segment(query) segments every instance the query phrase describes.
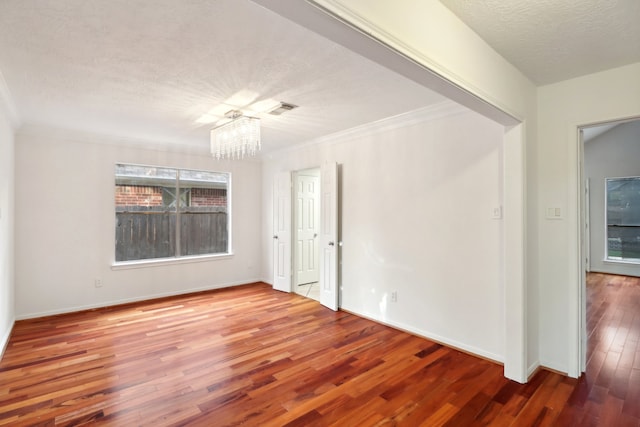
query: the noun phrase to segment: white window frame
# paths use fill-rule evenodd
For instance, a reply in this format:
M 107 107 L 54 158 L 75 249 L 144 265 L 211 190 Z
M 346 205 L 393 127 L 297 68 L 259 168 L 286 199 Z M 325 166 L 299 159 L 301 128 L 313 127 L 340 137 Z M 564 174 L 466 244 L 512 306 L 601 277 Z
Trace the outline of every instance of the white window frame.
M 151 168 L 171 169 L 177 171 L 204 172 L 210 173 L 223 174 L 227 176 L 226 197 L 227 225 L 227 252 L 196 255 L 179 255 L 179 239 L 176 245 L 176 254 L 170 257 L 156 258 L 149 258 L 136 260 L 118 261 L 115 260 L 116 250 L 115 231 L 117 226 L 116 216 L 114 215 L 114 221 L 112 229 L 114 238 L 112 246 L 112 250 L 113 260 L 111 264 L 111 269 L 114 270 L 150 267 L 154 266 L 201 262 L 207 261 L 228 259 L 233 257 L 232 212 L 232 176 L 231 172 L 206 170 L 166 166 L 140 164 L 121 162 L 117 162 L 114 166 L 114 193 L 112 198 L 114 205 L 114 213 L 116 208 L 115 193 L 115 169 L 117 165 L 136 166 Z M 178 211 L 176 221 L 180 220 Z M 181 233 L 177 230 L 177 238 Z
M 604 262 L 610 263 L 631 264 L 640 264 L 640 258 L 627 258 L 620 256 L 610 256 L 609 251 L 609 182 L 614 181 L 635 180 L 640 182 L 640 177 L 636 176 L 628 176 L 626 177 L 609 177 L 605 178 L 604 190 L 605 196 L 604 211 L 605 209 L 605 235 Z M 638 224 L 638 228 L 640 231 L 640 224 Z

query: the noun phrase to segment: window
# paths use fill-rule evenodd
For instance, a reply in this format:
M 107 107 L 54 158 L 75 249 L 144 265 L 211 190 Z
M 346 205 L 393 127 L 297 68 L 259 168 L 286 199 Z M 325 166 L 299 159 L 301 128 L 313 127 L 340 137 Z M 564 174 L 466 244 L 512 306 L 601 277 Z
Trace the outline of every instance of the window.
M 623 178 L 606 178 L 606 213 L 607 235 L 607 260 L 617 260 L 640 263 L 640 177 L 627 177 Z
M 211 172 L 124 164 L 115 164 L 115 209 L 116 217 L 115 244 L 116 262 L 215 254 L 224 254 L 229 252 L 229 200 L 228 196 L 230 177 L 228 173 Z

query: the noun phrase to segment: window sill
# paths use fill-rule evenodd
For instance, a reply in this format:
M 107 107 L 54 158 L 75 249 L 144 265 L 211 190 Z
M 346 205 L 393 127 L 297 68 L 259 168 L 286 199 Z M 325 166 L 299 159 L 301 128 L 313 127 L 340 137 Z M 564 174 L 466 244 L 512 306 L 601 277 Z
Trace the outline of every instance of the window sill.
M 143 268 L 158 266 L 163 266 L 181 264 L 212 261 L 216 260 L 229 259 L 233 257 L 233 253 L 226 253 L 222 254 L 207 255 L 189 256 L 175 258 L 150 259 L 120 262 L 116 262 L 111 265 L 111 270 L 119 270 Z
M 621 260 L 605 258 L 607 259 L 603 259 L 604 264 L 616 264 L 635 265 L 640 265 L 640 260 L 629 260 L 619 259 Z

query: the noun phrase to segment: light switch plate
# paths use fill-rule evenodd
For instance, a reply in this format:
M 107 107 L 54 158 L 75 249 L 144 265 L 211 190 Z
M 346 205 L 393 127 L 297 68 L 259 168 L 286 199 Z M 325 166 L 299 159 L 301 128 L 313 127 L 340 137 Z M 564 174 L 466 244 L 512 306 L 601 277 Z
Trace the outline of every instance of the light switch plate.
M 502 206 L 497 206 L 492 208 L 492 214 L 491 218 L 494 219 L 502 219 Z
M 545 214 L 546 219 L 562 219 L 562 212 L 561 208 L 557 207 L 549 207 L 547 208 L 546 209 L 546 216 Z

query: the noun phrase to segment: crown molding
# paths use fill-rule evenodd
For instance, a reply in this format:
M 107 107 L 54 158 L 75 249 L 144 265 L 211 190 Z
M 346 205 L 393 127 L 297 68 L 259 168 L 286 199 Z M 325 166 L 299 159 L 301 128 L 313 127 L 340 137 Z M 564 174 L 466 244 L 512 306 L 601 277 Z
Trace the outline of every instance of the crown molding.
M 3 75 L 0 70 L 0 108 L 6 111 L 8 117 L 11 124 L 14 128 L 18 128 L 21 124 L 21 120 L 14 102 L 10 92 Z
M 447 100 L 442 102 L 424 107 L 404 113 L 382 119 L 307 141 L 307 142 L 265 154 L 262 158 L 267 158 L 294 151 L 316 145 L 323 144 L 333 144 L 355 139 L 368 135 L 385 132 L 400 128 L 408 127 L 413 125 L 459 114 L 471 112 L 469 109 L 455 102 Z
M 312 143 L 317 143 L 338 142 L 347 139 L 351 139 L 370 134 L 384 132 L 446 117 L 470 111 L 466 108 L 452 101 L 445 101 L 389 117 L 369 123 L 321 137 L 309 142 Z

